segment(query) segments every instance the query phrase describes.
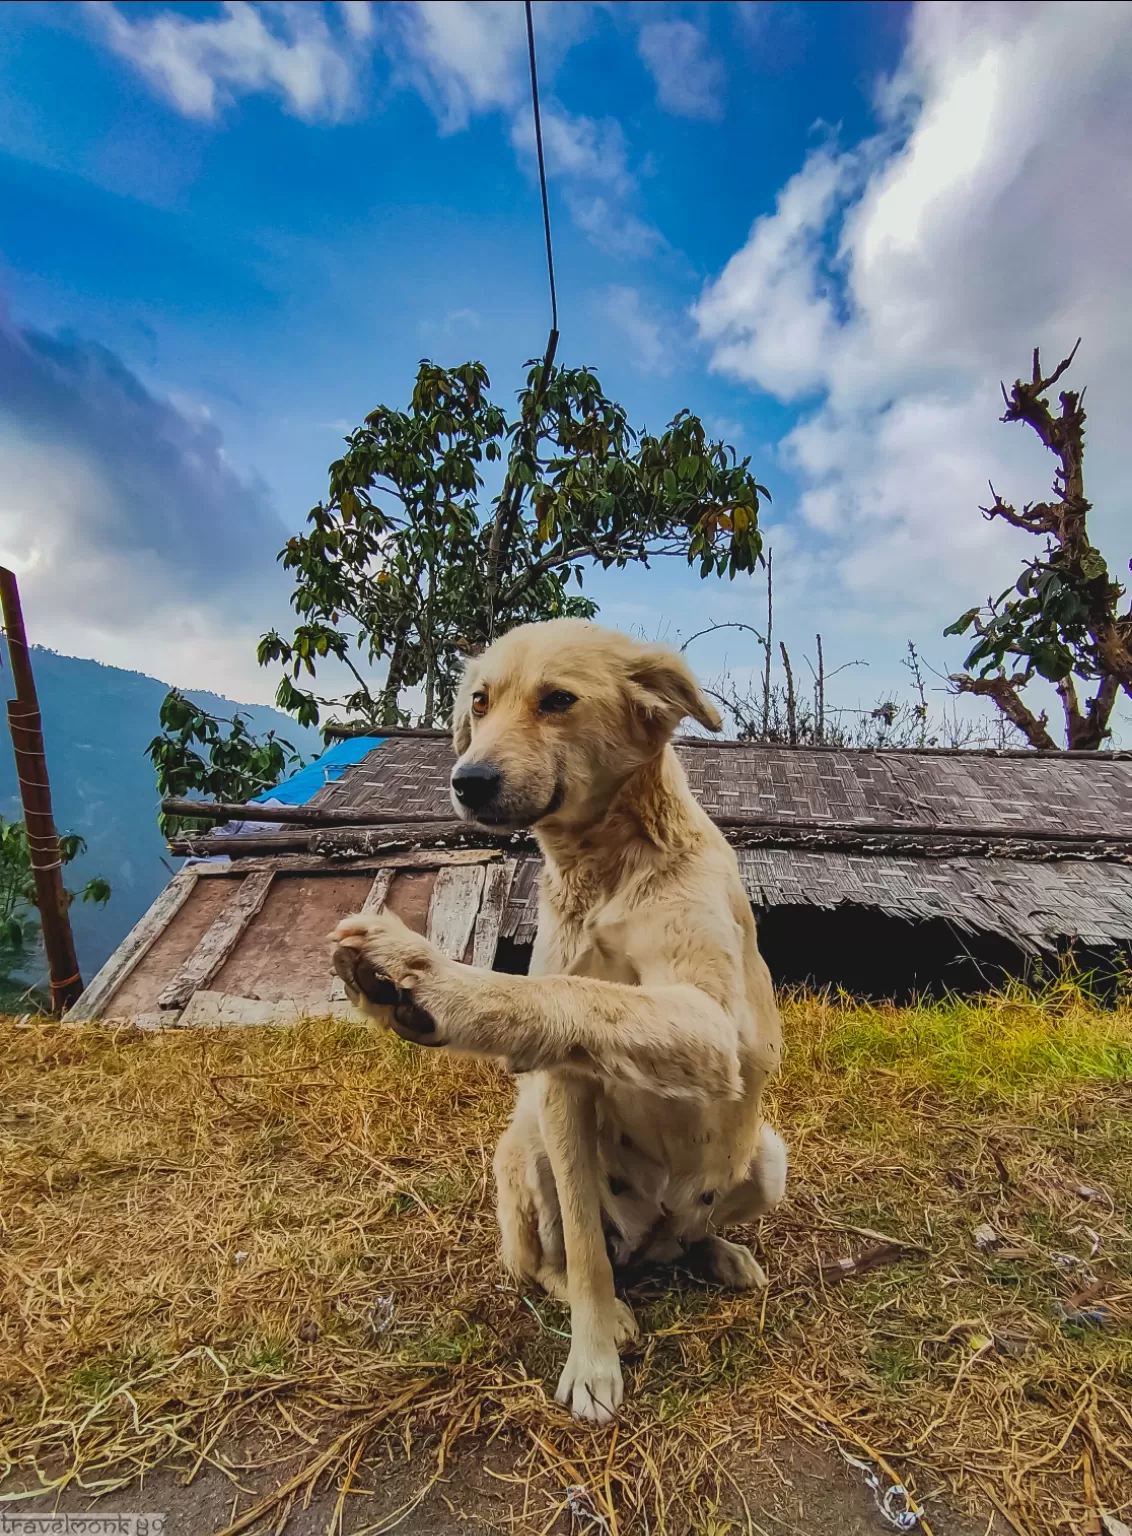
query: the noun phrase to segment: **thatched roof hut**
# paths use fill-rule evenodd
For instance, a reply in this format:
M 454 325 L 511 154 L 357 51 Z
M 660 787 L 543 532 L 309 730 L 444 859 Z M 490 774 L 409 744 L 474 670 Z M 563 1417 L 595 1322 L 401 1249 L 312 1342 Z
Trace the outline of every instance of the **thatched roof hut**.
M 941 986 L 976 988 L 1071 948 L 1086 962 L 1110 967 L 1132 948 L 1132 753 L 1073 753 L 796 749 L 686 738 L 676 744 L 694 791 L 736 848 L 771 970 L 779 981 L 809 980 L 887 996 Z M 452 822 L 447 785 L 453 752 L 442 732 L 404 731 L 351 746 L 346 766 L 326 768 L 323 786 L 301 807 L 262 805 L 237 824 L 175 846 L 189 861 L 87 989 L 71 1016 L 246 1022 L 346 1006 L 325 954 L 325 935 L 339 918 L 364 906 L 386 904 L 456 957 L 501 969 L 524 970 L 535 931 L 539 860 L 527 836 L 500 838 Z

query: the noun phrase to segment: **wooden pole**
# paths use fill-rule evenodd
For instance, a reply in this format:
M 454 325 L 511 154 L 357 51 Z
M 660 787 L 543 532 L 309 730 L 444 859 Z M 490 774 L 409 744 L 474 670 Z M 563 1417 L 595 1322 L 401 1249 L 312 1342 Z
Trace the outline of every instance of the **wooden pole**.
M 453 810 L 436 813 L 396 812 L 363 812 L 353 808 L 341 809 L 312 808 L 306 805 L 295 806 L 215 801 L 168 797 L 161 801 L 161 810 L 168 816 L 209 821 L 239 821 L 322 826 L 400 825 L 462 824 Z
M 958 839 L 1048 843 L 1073 846 L 1103 843 L 1107 846 L 1132 845 L 1132 838 L 1125 835 L 995 823 L 939 823 L 908 821 L 835 821 L 749 813 L 712 815 L 715 825 L 726 832 L 802 834 L 861 837 L 891 835 L 921 840 Z M 168 798 L 161 802 L 165 814 L 215 821 L 243 819 L 314 828 L 386 829 L 413 834 L 423 839 L 449 834 L 471 840 L 495 837 L 505 842 L 517 833 L 495 830 L 459 818 L 453 813 L 370 811 L 363 808 L 324 808 L 313 805 L 291 806 L 242 805 L 238 803 Z M 210 851 L 247 846 L 251 833 L 218 837 L 200 834 Z M 284 848 L 283 834 L 258 834 L 257 842 Z M 176 849 L 197 839 L 182 834 Z
M 69 917 L 57 832 L 53 816 L 40 713 L 16 579 L 12 572 L 0 566 L 0 598 L 15 692 L 7 707 L 28 846 L 50 979 L 52 1013 L 61 1014 L 80 997 L 83 989 Z

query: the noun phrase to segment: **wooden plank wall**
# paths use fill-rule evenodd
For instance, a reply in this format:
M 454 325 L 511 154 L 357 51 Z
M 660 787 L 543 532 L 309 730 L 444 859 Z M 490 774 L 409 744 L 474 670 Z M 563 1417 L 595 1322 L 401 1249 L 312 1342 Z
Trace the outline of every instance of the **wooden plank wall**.
M 352 912 L 378 912 L 387 906 L 452 958 L 488 968 L 493 964 L 517 863 L 492 852 L 461 851 L 455 856 L 434 852 L 361 871 L 355 865 L 315 868 L 281 859 L 189 868 L 179 873 L 99 973 L 67 1017 L 74 1022 L 98 1018 L 131 1018 L 141 1023 L 222 1024 L 281 1022 L 303 1016 L 352 1011 L 340 981 L 331 970 L 325 939 L 338 920 Z M 185 905 L 195 888 L 210 899 L 189 912 Z M 179 939 L 178 921 L 190 925 Z

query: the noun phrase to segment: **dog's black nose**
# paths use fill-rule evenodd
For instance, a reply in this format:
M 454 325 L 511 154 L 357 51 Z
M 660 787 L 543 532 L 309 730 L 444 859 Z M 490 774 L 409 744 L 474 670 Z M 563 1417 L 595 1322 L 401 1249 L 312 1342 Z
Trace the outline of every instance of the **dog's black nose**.
M 490 764 L 473 762 L 459 766 L 453 773 L 451 782 L 454 793 L 459 801 L 473 811 L 481 810 L 494 799 L 502 781 L 502 773 Z

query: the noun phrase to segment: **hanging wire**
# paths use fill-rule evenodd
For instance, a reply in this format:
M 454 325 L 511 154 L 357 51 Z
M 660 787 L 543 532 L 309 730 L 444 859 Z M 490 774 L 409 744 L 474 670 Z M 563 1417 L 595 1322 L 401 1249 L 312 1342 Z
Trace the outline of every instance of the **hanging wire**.
M 525 0 L 525 10 L 533 112 L 545 236 L 552 323 L 545 354 L 532 391 L 524 408 L 522 425 L 532 442 L 537 431 L 537 418 L 550 378 L 559 338 L 553 254 L 537 74 L 532 5 L 531 0 Z M 487 564 L 487 628 L 489 644 L 495 637 L 499 555 L 505 526 L 509 527 L 517 514 L 523 491 L 522 486 L 512 481 L 510 467 L 497 505 Z
M 534 123 L 546 245 L 552 320 L 552 339 L 547 355 L 552 356 L 557 342 L 558 322 L 554 268 L 547 187 L 537 75 L 532 6 L 531 0 L 525 0 L 525 5 Z

